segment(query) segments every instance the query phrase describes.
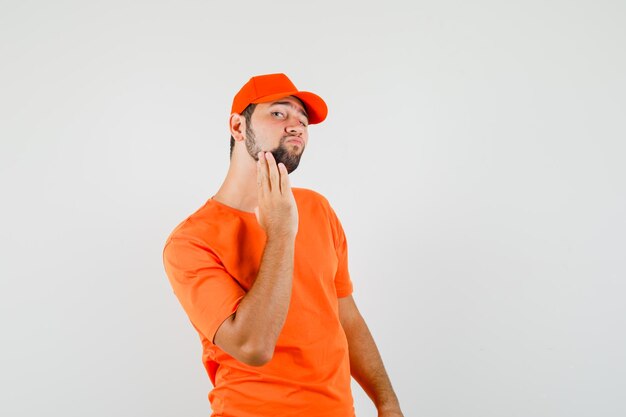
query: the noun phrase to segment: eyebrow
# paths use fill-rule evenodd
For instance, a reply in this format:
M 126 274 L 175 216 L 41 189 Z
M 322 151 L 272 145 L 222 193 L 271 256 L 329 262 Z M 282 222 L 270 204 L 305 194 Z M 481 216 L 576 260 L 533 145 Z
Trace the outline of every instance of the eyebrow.
M 274 102 L 270 105 L 278 105 L 276 104 L 286 105 L 298 111 L 307 118 L 307 122 L 308 120 L 308 114 L 303 110 L 299 108 L 292 103 L 287 101 L 277 101 L 275 102 Z

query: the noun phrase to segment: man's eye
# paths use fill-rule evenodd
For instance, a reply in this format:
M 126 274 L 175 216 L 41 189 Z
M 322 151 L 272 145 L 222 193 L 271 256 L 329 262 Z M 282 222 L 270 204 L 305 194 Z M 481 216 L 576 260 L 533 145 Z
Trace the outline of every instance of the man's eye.
M 274 115 L 277 114 L 278 114 L 282 116 L 283 115 L 282 112 L 274 111 L 270 113 Z

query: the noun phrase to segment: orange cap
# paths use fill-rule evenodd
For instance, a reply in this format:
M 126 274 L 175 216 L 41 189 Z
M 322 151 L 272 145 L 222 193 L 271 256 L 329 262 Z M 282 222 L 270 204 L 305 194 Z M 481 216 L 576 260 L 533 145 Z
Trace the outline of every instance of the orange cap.
M 303 91 L 299 91 L 286 75 L 282 73 L 255 76 L 251 77 L 249 81 L 241 88 L 234 98 L 232 106 L 231 113 L 237 113 L 241 114 L 246 107 L 252 103 L 261 103 L 276 100 L 286 96 L 294 96 L 300 99 L 304 103 L 308 116 L 308 124 L 314 124 L 321 123 L 326 117 L 328 112 L 326 104 L 322 98 L 317 95 L 310 92 Z

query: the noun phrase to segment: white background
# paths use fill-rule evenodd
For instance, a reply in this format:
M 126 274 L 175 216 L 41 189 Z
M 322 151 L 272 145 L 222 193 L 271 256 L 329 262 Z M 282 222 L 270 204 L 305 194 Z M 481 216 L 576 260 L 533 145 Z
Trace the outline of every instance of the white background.
M 310 141 L 291 184 L 320 191 L 332 203 L 346 230 L 356 300 L 378 344 L 406 417 L 626 416 L 626 283 L 626 126 L 626 4 L 621 1 L 396 1 L 374 2 L 220 1 L 0 1 L 0 228 L 1 328 L 0 415 L 12 416 L 208 416 L 210 382 L 202 366 L 200 341 L 172 292 L 162 266 L 161 251 L 169 231 L 219 189 L 228 167 L 229 139 L 227 122 L 233 95 L 252 75 L 284 71 L 299 88 L 320 94 L 329 105 L 328 121 L 310 128 Z M 357 384 L 353 384 L 357 417 L 376 416 L 375 408 Z

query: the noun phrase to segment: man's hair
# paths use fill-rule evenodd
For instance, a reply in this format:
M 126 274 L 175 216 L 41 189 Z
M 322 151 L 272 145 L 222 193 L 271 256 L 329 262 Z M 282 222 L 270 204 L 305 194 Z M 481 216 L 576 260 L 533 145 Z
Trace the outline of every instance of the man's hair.
M 241 114 L 245 118 L 246 122 L 246 130 L 250 130 L 251 126 L 251 117 L 253 113 L 256 106 L 256 104 L 252 103 L 251 102 L 244 110 Z M 230 141 L 230 157 L 232 160 L 232 155 L 235 143 L 235 141 L 232 135 L 231 134 Z

